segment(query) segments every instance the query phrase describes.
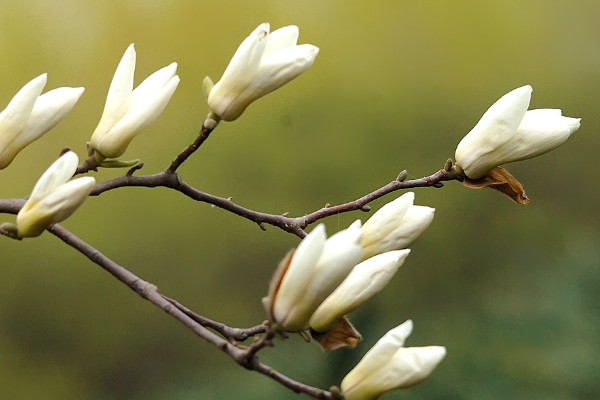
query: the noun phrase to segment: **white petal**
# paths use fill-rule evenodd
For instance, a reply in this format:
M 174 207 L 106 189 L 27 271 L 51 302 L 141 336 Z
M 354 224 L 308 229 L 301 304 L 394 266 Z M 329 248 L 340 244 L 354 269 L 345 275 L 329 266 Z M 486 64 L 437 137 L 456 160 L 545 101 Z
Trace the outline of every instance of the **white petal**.
M 36 184 L 30 197 L 17 215 L 17 225 L 19 234 L 24 237 L 31 237 L 40 235 L 48 226 L 63 220 L 72 214 L 87 197 L 95 184 L 95 179 L 91 177 L 80 178 L 67 182 L 75 171 L 78 161 L 77 155 L 70 151 L 59 158 L 45 171 Z
M 99 123 L 92 137 L 92 143 L 98 140 L 116 124 L 130 108 L 132 97 L 133 82 L 136 62 L 136 52 L 132 43 L 126 50 L 118 65 L 109 89 L 103 113 Z
M 41 93 L 47 81 L 47 74 L 42 74 L 29 82 L 14 96 L 5 109 L 0 114 L 0 168 L 6 167 L 22 147 L 12 145 L 13 141 L 20 136 L 29 119 L 35 103 L 38 97 Z
M 276 322 L 282 322 L 300 298 L 314 276 L 314 269 L 318 260 L 322 253 L 325 244 L 326 236 L 324 224 L 319 224 L 299 244 L 292 258 L 275 297 L 273 311 Z
M 272 53 L 286 48 L 295 46 L 297 42 L 299 34 L 299 28 L 293 25 L 280 28 L 272 32 L 268 36 L 268 40 L 266 48 L 264 54 Z
M 363 384 L 381 372 L 381 368 L 386 365 L 392 358 L 397 350 L 403 347 L 405 341 L 411 333 L 413 328 L 412 320 L 407 320 L 402 324 L 395 328 L 389 331 L 381 338 L 377 342 L 365 355 L 359 362 L 344 378 L 341 385 L 342 390 L 346 397 L 356 389 L 355 388 Z
M 67 182 L 60 186 L 46 197 L 39 202 L 38 207 L 44 207 L 52 216 L 52 224 L 60 222 L 69 217 L 83 202 L 88 196 L 95 184 L 95 179 L 92 177 L 82 177 Z
M 59 186 L 68 181 L 74 174 L 78 165 L 78 156 L 73 151 L 68 151 L 59 158 L 44 172 L 35 185 L 28 202 L 36 203 L 51 193 Z
M 444 357 L 447 350 L 442 346 L 433 346 L 404 348 L 403 344 L 413 325 L 405 323 L 387 333 L 365 356 L 349 374 L 343 379 L 341 386 L 342 392 L 346 400 L 370 400 L 378 398 L 382 394 L 391 390 L 410 387 L 424 380 L 435 368 Z
M 315 279 L 306 293 L 306 297 L 319 299 L 315 307 L 327 297 L 346 277 L 353 267 L 361 261 L 362 255 L 362 249 L 360 245 L 361 234 L 360 223 L 358 219 L 346 229 L 338 232 L 327 239 L 322 253 L 315 268 Z
M 516 89 L 504 95 L 489 108 L 477 124 L 461 141 L 458 145 L 455 154 L 456 162 L 472 180 L 482 177 L 492 168 L 499 165 L 495 159 L 495 150 L 500 146 L 510 141 L 513 137 L 526 112 L 530 102 L 532 90 L 531 86 L 527 85 Z
M 398 225 L 408 210 L 413 204 L 415 196 L 413 192 L 408 192 L 386 204 L 371 216 L 365 223 L 362 228 L 363 234 L 361 244 L 365 247 L 371 246 L 387 237 Z
M 435 209 L 430 207 L 412 205 L 407 211 L 401 220 L 390 221 L 390 224 L 396 223 L 394 229 L 386 236 L 363 247 L 364 251 L 364 257 L 367 258 L 371 256 L 389 251 L 406 248 L 419 238 L 432 222 L 434 217 Z
M 308 44 L 304 44 L 297 46 L 288 48 L 272 53 L 265 55 L 262 60 L 258 71 L 252 82 L 240 97 L 248 99 L 248 103 L 277 89 L 295 78 L 304 72 L 312 66 L 319 51 L 318 47 Z
M 176 89 L 180 81 L 177 75 L 170 79 L 166 85 L 161 88 L 155 93 L 148 93 L 147 99 L 141 104 L 131 109 L 107 132 L 98 140 L 93 143 L 94 147 L 102 154 L 106 157 L 115 158 L 122 155 L 133 138 L 145 127 L 158 118 L 170 100 Z
M 339 232 L 329 238 L 325 243 L 323 251 L 315 266 L 312 270 L 311 279 L 309 283 L 299 295 L 285 319 L 283 326 L 290 331 L 306 329 L 311 316 L 319 305 L 343 280 L 354 266 L 361 260 L 362 250 L 359 243 L 361 234 L 360 227 L 360 221 L 356 221 L 347 229 Z
M 518 161 L 535 157 L 555 149 L 566 141 L 572 133 L 576 131 L 580 126 L 580 118 L 563 117 L 560 109 L 539 109 L 527 111 L 517 130 L 514 140 L 517 144 L 515 145 L 516 149 L 507 155 L 509 159 L 506 162 Z
M 81 96 L 84 92 L 84 88 L 78 88 L 62 87 L 46 92 L 37 99 L 28 122 L 19 138 L 19 142 L 29 143 L 42 135 L 51 129 L 70 112 Z
M 388 362 L 385 369 L 385 373 L 378 376 L 380 383 L 375 385 L 380 387 L 385 392 L 392 390 L 411 387 L 421 382 L 429 376 L 446 355 L 446 349 L 442 346 L 428 346 L 424 347 L 412 347 L 399 349 L 394 355 L 393 359 Z
M 218 83 L 216 84 L 214 89 L 218 89 L 219 84 L 227 86 L 226 91 L 238 91 L 250 83 L 259 66 L 268 41 L 267 37 L 270 27 L 268 23 L 263 23 L 256 28 L 239 46 Z
M 150 99 L 156 96 L 156 92 L 160 91 L 172 78 L 176 76 L 177 64 L 175 62 L 155 72 L 149 76 L 139 85 L 133 90 L 132 97 L 132 103 L 131 108 L 143 107 L 144 104 L 150 101 Z
M 343 282 L 320 305 L 310 319 L 310 325 L 316 332 L 323 332 L 329 329 L 343 316 L 357 308 L 385 287 L 411 251 L 407 249 L 387 252 L 368 259 L 355 266 Z

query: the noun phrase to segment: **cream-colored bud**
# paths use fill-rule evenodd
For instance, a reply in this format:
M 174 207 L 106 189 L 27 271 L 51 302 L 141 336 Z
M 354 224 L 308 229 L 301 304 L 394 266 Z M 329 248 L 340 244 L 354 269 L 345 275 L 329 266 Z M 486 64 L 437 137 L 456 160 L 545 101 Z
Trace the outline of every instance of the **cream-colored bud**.
M 442 346 L 414 347 L 404 347 L 404 343 L 412 330 L 412 321 L 408 320 L 401 325 L 391 330 L 385 335 L 371 348 L 357 365 L 346 375 L 341 384 L 341 390 L 345 400 L 373 400 L 385 393 L 393 390 L 407 388 L 419 383 L 428 377 L 445 356 L 447 350 Z
M 132 43 L 125 52 L 116 70 L 108 92 L 104 110 L 100 121 L 91 138 L 91 146 L 104 157 L 113 158 L 121 156 L 134 137 L 145 127 L 155 120 L 162 112 L 170 100 L 180 81 L 176 74 L 177 64 L 173 63 L 155 72 L 144 80 L 140 85 L 133 89 L 133 83 L 136 61 L 136 52 Z
M 29 144 L 40 137 L 54 127 L 59 121 L 63 119 L 74 106 L 84 91 L 84 88 L 61 87 L 40 95 L 47 81 L 47 74 L 42 74 L 28 83 L 15 95 L 6 108 L 0 114 L 0 169 L 6 168 L 20 151 Z
M 309 323 L 311 328 L 318 332 L 324 332 L 332 328 L 340 318 L 357 308 L 383 289 L 391 279 L 411 251 L 409 249 L 386 252 L 370 258 L 356 265 L 344 280 L 319 306 L 310 319 Z
M 69 217 L 83 202 L 87 198 L 95 183 L 95 179 L 91 177 L 84 177 L 70 180 L 78 166 L 78 156 L 73 152 L 69 151 L 63 155 L 50 166 L 39 179 L 26 203 L 18 213 L 16 222 L 19 236 L 24 237 L 30 237 L 39 236 L 45 229 L 54 224 L 62 221 Z
M 516 89 L 504 95 L 489 108 L 476 125 L 461 141 L 456 148 L 455 156 L 457 169 L 473 180 L 483 177 L 492 169 L 503 164 L 535 157 L 555 149 L 567 140 L 569 136 L 580 127 L 580 118 L 563 117 L 560 109 L 542 109 L 526 111 L 530 102 L 532 90 L 531 86 L 527 85 Z
M 413 205 L 414 199 L 414 192 L 408 192 L 395 200 L 385 205 L 379 210 L 363 225 L 362 230 L 363 233 L 361 242 L 364 252 L 365 259 L 384 252 L 406 248 L 418 238 L 427 228 L 433 220 L 435 209 L 430 207 Z
M 313 63 L 319 49 L 310 44 L 296 45 L 299 34 L 298 26 L 287 26 L 269 33 L 270 27 L 268 23 L 263 23 L 256 28 L 241 44 L 232 58 L 222 77 L 210 90 L 208 96 L 208 104 L 211 110 L 224 121 L 232 121 L 238 118 L 253 101 L 277 89 L 306 71 Z

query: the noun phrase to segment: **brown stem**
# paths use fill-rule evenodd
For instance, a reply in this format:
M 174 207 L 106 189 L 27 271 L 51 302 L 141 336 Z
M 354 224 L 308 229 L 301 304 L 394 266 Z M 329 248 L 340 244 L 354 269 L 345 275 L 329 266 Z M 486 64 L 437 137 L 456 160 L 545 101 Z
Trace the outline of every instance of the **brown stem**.
M 176 157 L 172 162 L 165 172 L 171 174 L 175 173 L 178 168 L 198 149 L 209 136 L 214 129 L 215 128 L 209 128 L 203 125 L 196 139 L 180 153 Z

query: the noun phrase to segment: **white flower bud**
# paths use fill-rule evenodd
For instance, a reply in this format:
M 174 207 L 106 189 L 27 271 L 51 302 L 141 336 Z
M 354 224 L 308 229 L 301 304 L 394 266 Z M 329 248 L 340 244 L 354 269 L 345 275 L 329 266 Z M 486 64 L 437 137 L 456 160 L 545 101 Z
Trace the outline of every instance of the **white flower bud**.
M 394 275 L 411 251 L 406 249 L 387 252 L 370 258 L 355 266 L 350 273 L 344 280 L 320 305 L 311 317 L 309 323 L 311 328 L 318 332 L 325 332 L 332 328 L 340 318 L 359 307 L 377 293 L 381 291 Z
M 29 198 L 17 215 L 17 225 L 19 237 L 30 237 L 39 236 L 45 229 L 54 224 L 62 221 L 69 217 L 83 202 L 87 198 L 95 183 L 95 179 L 91 177 L 84 177 L 70 180 L 78 166 L 78 157 L 74 152 L 68 151 L 51 165 L 38 180 Z
M 563 117 L 560 109 L 543 109 L 526 111 L 530 102 L 532 90 L 531 86 L 527 85 L 516 89 L 504 95 L 489 108 L 476 125 L 461 141 L 458 145 L 455 154 L 457 168 L 465 173 L 468 178 L 475 179 L 483 177 L 493 168 L 506 163 L 532 158 L 553 150 L 567 140 L 569 136 L 580 127 L 580 118 Z
M 414 199 L 414 192 L 408 192 L 395 200 L 385 205 L 380 209 L 363 225 L 362 230 L 363 233 L 361 243 L 364 253 L 364 259 L 384 252 L 406 248 L 418 238 L 427 228 L 433 220 L 435 208 L 413 205 Z
M 74 106 L 84 91 L 84 88 L 61 87 L 40 95 L 47 81 L 47 74 L 42 74 L 28 83 L 15 95 L 6 108 L 0 114 L 0 169 L 7 167 L 18 153 L 26 146 L 54 127 Z
M 145 127 L 155 120 L 162 112 L 171 98 L 179 83 L 179 78 L 176 74 L 177 64 L 173 63 L 155 72 L 144 80 L 134 91 L 133 83 L 136 61 L 136 52 L 132 43 L 125 52 L 116 70 L 108 92 L 104 110 L 100 121 L 91 138 L 91 146 L 104 157 L 113 158 L 121 156 L 133 138 Z
M 213 113 L 225 121 L 232 121 L 238 118 L 250 103 L 282 86 L 307 70 L 313 63 L 319 49 L 310 44 L 296 45 L 299 33 L 298 26 L 287 26 L 279 29 L 269 34 L 269 23 L 263 23 L 256 28 L 241 44 L 234 55 L 220 80 L 212 87 L 208 96 L 208 104 Z
M 447 353 L 444 346 L 413 347 L 405 348 L 403 344 L 412 331 L 412 321 L 409 320 L 385 334 L 366 354 L 353 370 L 348 373 L 341 383 L 341 390 L 345 400 L 373 400 L 385 393 L 393 390 L 407 388 L 417 384 L 427 378 Z
M 319 225 L 301 242 L 292 258 L 279 287 L 273 298 L 272 311 L 272 319 L 287 331 L 299 331 L 308 328 L 310 317 L 321 303 L 345 278 L 353 267 L 361 260 L 362 252 L 360 245 L 360 221 L 356 221 L 348 229 L 341 231 L 325 240 L 325 231 L 323 225 Z

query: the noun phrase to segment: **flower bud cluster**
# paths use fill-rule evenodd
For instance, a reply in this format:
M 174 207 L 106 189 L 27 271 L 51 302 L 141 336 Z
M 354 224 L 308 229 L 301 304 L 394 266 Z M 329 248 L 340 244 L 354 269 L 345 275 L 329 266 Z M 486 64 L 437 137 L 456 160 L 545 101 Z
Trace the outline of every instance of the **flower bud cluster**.
M 179 82 L 176 72 L 177 64 L 173 63 L 152 74 L 133 91 L 133 85 L 136 57 L 134 47 L 130 44 L 119 64 L 109 90 L 105 107 L 99 124 L 91 138 L 91 149 L 98 162 L 107 157 L 117 157 L 123 154 L 130 142 L 137 133 L 160 115 L 173 94 Z M 60 88 L 41 94 L 47 80 L 47 74 L 42 74 L 28 83 L 15 95 L 6 108 L 0 114 L 0 169 L 6 168 L 23 148 L 53 128 L 74 107 L 85 88 Z M 77 171 L 78 159 L 76 154 L 69 151 L 52 164 L 36 184 L 31 195 L 18 214 L 16 224 L 3 224 L 2 228 L 18 238 L 38 236 L 48 227 L 69 217 L 87 197 L 96 181 L 91 176 L 68 181 Z M 112 164 L 119 164 L 117 159 Z
M 416 240 L 432 221 L 434 209 L 429 207 L 413 206 L 414 193 L 409 192 L 383 207 L 361 227 L 360 221 L 354 222 L 350 227 L 327 238 L 324 225 L 319 225 L 304 238 L 296 250 L 283 261 L 273 280 L 269 296 L 265 301 L 269 313 L 273 321 L 283 330 L 292 332 L 305 330 L 309 328 L 317 332 L 327 332 L 346 314 L 355 309 L 383 289 L 411 251 L 405 248 Z
M 404 262 L 410 251 L 407 247 L 417 239 L 432 222 L 434 208 L 414 205 L 414 193 L 409 192 L 382 207 L 361 227 L 360 221 L 354 222 L 350 227 L 327 238 L 323 224 L 319 225 L 305 237 L 294 251 L 284 258 L 273 278 L 269 294 L 264 302 L 274 327 L 289 332 L 310 330 L 316 337 L 330 333 L 337 338 L 347 334 L 347 330 L 335 332 L 343 321 L 352 328 L 350 332 L 360 337 L 344 316 L 357 308 L 383 289 Z M 445 355 L 445 348 L 438 346 L 415 348 L 403 348 L 404 341 L 412 329 L 412 322 L 408 321 L 384 336 L 356 367 L 342 382 L 342 392 L 346 399 L 373 399 L 390 390 L 411 386 L 426 378 Z M 345 344 L 354 343 L 341 339 Z M 340 344 L 327 348 L 338 348 Z
M 434 208 L 413 205 L 414 193 L 409 192 L 382 207 L 361 227 L 360 220 L 327 239 L 324 225 L 319 225 L 303 239 L 298 248 L 283 261 L 273 279 L 270 292 L 265 304 L 272 320 L 283 330 L 291 332 L 301 331 L 309 328 L 318 332 L 325 332 L 332 328 L 342 317 L 362 304 L 384 288 L 410 253 L 406 248 L 420 236 L 433 220 Z

